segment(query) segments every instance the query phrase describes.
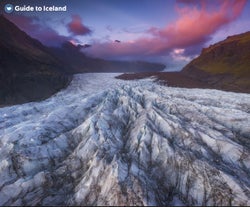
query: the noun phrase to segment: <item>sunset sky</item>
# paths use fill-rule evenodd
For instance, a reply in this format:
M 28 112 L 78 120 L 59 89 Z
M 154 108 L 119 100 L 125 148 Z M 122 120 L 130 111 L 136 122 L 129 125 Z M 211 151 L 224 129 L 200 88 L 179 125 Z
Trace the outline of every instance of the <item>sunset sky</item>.
M 59 0 L 52 1 L 44 0 L 37 1 L 27 0 L 11 1 L 1 0 L 1 13 L 3 13 L 3 6 L 6 2 L 15 5 L 49 5 L 62 6 L 67 5 L 67 12 L 14 12 L 5 16 L 15 23 L 26 32 L 46 45 L 53 46 L 58 46 L 65 41 L 70 41 L 75 44 L 91 44 L 92 47 L 84 49 L 83 52 L 95 57 L 99 57 L 108 59 L 137 60 L 145 60 L 164 63 L 168 66 L 179 70 L 185 64 L 200 53 L 201 49 L 226 38 L 227 36 L 242 33 L 250 30 L 250 1 L 244 0 L 150 0 Z

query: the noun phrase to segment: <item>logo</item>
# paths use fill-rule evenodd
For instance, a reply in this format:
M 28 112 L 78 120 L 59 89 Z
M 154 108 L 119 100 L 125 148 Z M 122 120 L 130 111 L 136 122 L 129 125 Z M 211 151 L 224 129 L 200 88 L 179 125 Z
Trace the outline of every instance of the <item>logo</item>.
M 5 12 L 8 13 L 12 13 L 13 11 L 13 5 L 11 4 L 6 4 L 4 10 L 5 8 Z

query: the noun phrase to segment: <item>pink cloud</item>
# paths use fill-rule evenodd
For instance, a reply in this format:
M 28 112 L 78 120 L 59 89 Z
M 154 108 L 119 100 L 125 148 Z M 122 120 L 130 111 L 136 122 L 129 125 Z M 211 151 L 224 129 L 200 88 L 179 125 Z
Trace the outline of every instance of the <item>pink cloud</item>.
M 175 22 L 162 29 L 152 28 L 149 31 L 160 38 L 169 40 L 167 46 L 168 48 L 177 47 L 186 47 L 194 44 L 201 43 L 207 40 L 210 35 L 211 35 L 219 29 L 224 25 L 229 23 L 236 19 L 240 14 L 243 9 L 246 2 L 245 0 L 226 0 L 221 2 L 220 8 L 216 11 L 210 11 L 206 10 L 206 1 L 202 1 L 203 4 L 200 10 L 196 7 L 184 7 L 182 8 L 176 7 L 177 11 L 180 16 L 180 18 Z
M 69 22 L 67 26 L 69 31 L 70 32 L 75 35 L 83 35 L 90 34 L 92 31 L 86 26 L 84 26 L 83 22 L 82 24 L 82 20 L 80 16 L 78 15 L 73 15 L 72 18 L 71 22 Z
M 120 56 L 131 57 L 145 57 L 155 55 L 164 55 L 168 54 L 175 49 L 201 46 L 217 31 L 225 25 L 230 23 L 236 19 L 241 13 L 246 3 L 246 0 L 225 0 L 211 1 L 213 2 L 204 0 L 202 1 L 192 1 L 187 4 L 181 4 L 182 8 L 176 5 L 176 11 L 179 16 L 177 20 L 163 28 L 157 28 L 153 27 L 148 30 L 148 33 L 151 37 L 140 38 L 130 42 L 125 42 L 123 41 L 119 44 L 115 44 L 111 42 L 91 44 L 94 45 L 86 51 L 91 55 L 98 57 L 111 58 L 115 58 Z

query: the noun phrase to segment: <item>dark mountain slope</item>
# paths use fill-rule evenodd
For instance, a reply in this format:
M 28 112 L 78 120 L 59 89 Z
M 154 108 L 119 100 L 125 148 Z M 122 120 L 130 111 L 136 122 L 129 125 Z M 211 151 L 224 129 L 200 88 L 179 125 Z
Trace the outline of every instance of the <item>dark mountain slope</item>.
M 49 50 L 38 41 L 30 37 L 3 16 L 0 14 L 0 92 L 0 105 L 5 105 L 22 103 L 31 101 L 40 100 L 48 97 L 67 85 L 72 77 L 62 72 L 65 69 L 63 64 L 49 52 Z

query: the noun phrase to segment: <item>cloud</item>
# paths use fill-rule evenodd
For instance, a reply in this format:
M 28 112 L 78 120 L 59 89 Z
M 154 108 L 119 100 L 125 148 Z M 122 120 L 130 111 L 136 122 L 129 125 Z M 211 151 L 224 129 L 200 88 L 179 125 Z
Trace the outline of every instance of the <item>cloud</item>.
M 205 1 L 203 0 L 176 0 L 177 3 L 188 4 L 196 4 L 200 2 L 201 1 Z M 210 0 L 210 1 L 211 1 L 212 0 Z
M 7 17 L 9 18 L 8 19 L 14 23 L 22 30 L 32 37 L 40 41 L 44 44 L 48 46 L 59 46 L 64 42 L 69 40 L 73 38 L 65 36 L 59 34 L 54 30 L 46 25 L 42 24 L 37 17 L 32 17 L 17 15 L 19 16 L 12 15 Z
M 92 47 L 85 51 L 89 54 L 96 57 L 111 58 L 118 58 L 122 56 L 126 58 L 132 57 L 131 58 L 135 59 L 143 57 L 146 58 L 152 56 L 156 56 L 169 54 L 175 50 L 180 48 L 187 49 L 187 51 L 196 51 L 198 46 L 200 49 L 207 41 L 211 39 L 212 34 L 213 34 L 224 26 L 235 20 L 241 13 L 246 3 L 246 0 L 231 0 L 205 1 L 207 0 L 199 1 L 192 0 L 187 4 L 176 4 L 176 11 L 178 15 L 177 20 L 168 25 L 163 28 L 150 27 L 147 31 L 147 35 L 152 35 L 149 37 L 142 37 L 135 40 L 127 41 L 128 42 L 123 41 L 119 44 L 115 44 L 112 42 L 100 43 L 102 42 L 94 42 Z M 193 46 L 195 49 L 191 50 Z
M 78 15 L 73 15 L 72 18 L 71 22 L 68 23 L 67 26 L 69 32 L 75 35 L 84 35 L 91 34 L 92 32 L 88 27 L 83 25 L 81 17 Z
M 37 34 L 33 36 L 37 39 L 38 39 L 44 44 L 48 46 L 61 46 L 61 44 L 67 41 L 69 41 L 70 38 L 66 36 L 60 35 L 54 30 L 48 27 L 44 27 L 46 28 L 41 29 L 39 33 L 35 33 Z
M 112 32 L 113 32 L 114 29 L 113 28 L 111 25 L 107 25 L 106 28 L 107 31 Z
M 139 25 L 135 25 L 125 28 L 123 28 L 123 32 L 129 33 L 133 33 L 136 34 L 146 32 L 148 30 L 149 26 L 148 24 L 143 24 Z
M 205 42 L 210 39 L 210 36 L 223 26 L 231 22 L 237 18 L 240 14 L 243 9 L 246 2 L 245 0 L 226 0 L 224 1 L 218 1 L 218 3 L 221 2 L 219 9 L 216 11 L 208 11 L 206 1 L 203 1 L 201 9 L 195 6 L 189 7 L 176 7 L 177 11 L 180 16 L 178 20 L 175 22 L 162 29 L 152 28 L 150 30 L 151 33 L 160 38 L 169 40 L 167 46 L 162 48 L 162 50 L 169 48 L 178 47 L 186 47 L 192 45 L 200 44 Z
M 170 51 L 170 55 L 173 59 L 173 60 L 177 62 L 178 61 L 183 61 L 188 62 L 192 59 L 188 56 L 185 56 L 185 49 L 181 48 L 182 49 L 174 49 L 171 53 Z

